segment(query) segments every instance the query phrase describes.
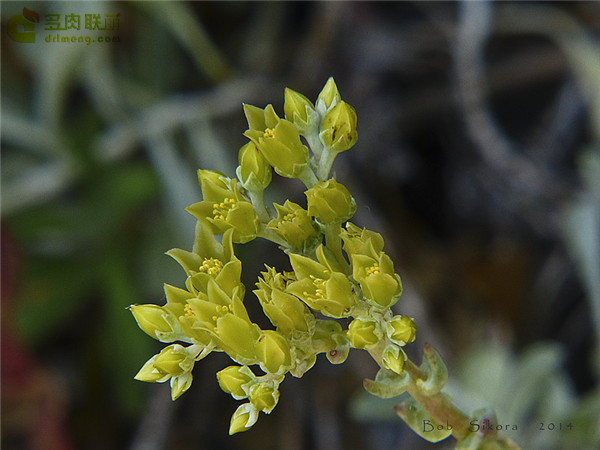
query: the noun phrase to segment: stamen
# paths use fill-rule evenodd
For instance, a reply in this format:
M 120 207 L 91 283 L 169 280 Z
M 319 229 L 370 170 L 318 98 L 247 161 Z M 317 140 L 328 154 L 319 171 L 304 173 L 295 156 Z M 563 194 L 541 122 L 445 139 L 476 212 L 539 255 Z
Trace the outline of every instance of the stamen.
M 374 265 L 366 269 L 367 276 L 376 274 L 380 274 L 380 268 L 378 264 L 374 264 Z
M 205 258 L 202 264 L 199 268 L 200 272 L 205 272 L 211 275 L 215 275 L 219 273 L 223 267 L 223 262 L 215 258 Z
M 225 220 L 227 215 L 230 210 L 234 208 L 236 204 L 236 200 L 232 198 L 225 198 L 223 202 L 219 203 L 213 203 L 213 215 L 214 219 L 218 219 Z
M 263 137 L 266 138 L 271 138 L 275 136 L 274 130 L 270 128 L 266 128 Z
M 195 313 L 189 303 L 186 303 L 185 308 L 184 306 L 185 317 L 190 317 L 195 315 Z

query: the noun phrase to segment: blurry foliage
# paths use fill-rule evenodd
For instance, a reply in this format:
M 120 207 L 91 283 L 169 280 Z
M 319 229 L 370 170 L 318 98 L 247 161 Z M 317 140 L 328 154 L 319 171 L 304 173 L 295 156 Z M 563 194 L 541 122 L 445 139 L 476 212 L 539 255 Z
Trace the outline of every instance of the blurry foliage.
M 375 369 L 358 356 L 351 356 L 354 371 L 317 364 L 312 376 L 286 385 L 278 411 L 245 436 L 226 439 L 227 419 L 235 407 L 220 396 L 214 373 L 226 364 L 218 355 L 195 369 L 196 386 L 174 406 L 162 386 L 145 386 L 131 379 L 155 345 L 139 331 L 124 307 L 133 302 L 159 302 L 163 282 L 182 283 L 177 266 L 162 253 L 173 247 L 190 248 L 194 222 L 182 209 L 200 198 L 194 172 L 200 167 L 215 168 L 231 176 L 245 125 L 240 102 L 262 106 L 288 86 L 313 98 L 328 76 L 333 76 L 359 113 L 359 142 L 347 160 L 333 168 L 358 199 L 357 223 L 382 232 L 394 248 L 405 288 L 403 312 L 412 311 L 419 324 L 418 339 L 431 341 L 448 360 L 456 401 L 467 409 L 487 405 L 496 407 L 500 421 L 518 421 L 523 448 L 593 448 L 599 442 L 600 312 L 599 190 L 600 90 L 600 6 L 594 2 L 465 2 L 2 2 L 2 448 L 328 448 L 430 448 L 397 420 L 383 422 L 390 405 L 370 397 L 367 423 L 361 423 L 361 400 L 349 401 Z M 101 45 L 18 44 L 6 37 L 6 21 L 25 6 L 41 13 L 121 13 L 120 43 Z M 573 433 L 545 435 L 528 426 L 538 420 L 574 422 Z M 246 279 L 253 280 L 261 255 L 273 249 L 258 242 L 244 258 Z M 294 195 L 295 186 L 275 180 L 279 187 Z M 253 296 L 245 297 L 252 316 Z

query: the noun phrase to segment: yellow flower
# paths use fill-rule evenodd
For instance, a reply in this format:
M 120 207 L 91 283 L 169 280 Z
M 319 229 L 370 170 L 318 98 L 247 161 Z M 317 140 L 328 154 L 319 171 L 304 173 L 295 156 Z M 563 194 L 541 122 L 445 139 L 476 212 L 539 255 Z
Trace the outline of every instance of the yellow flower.
M 298 178 L 307 170 L 309 163 L 309 155 L 308 148 L 301 142 L 298 128 L 291 122 L 285 119 L 280 119 L 274 111 L 272 105 L 268 105 L 264 110 L 250 105 L 244 105 L 244 109 L 250 128 L 244 133 L 258 148 L 269 163 L 279 175 L 290 178 Z
M 353 254 L 351 258 L 354 279 L 359 282 L 365 298 L 373 305 L 382 308 L 387 308 L 393 305 L 399 298 L 402 292 L 402 285 L 399 276 L 395 273 L 392 261 L 384 252 L 380 252 L 377 258 L 359 254 Z
M 155 355 L 149 360 L 144 365 L 136 375 L 135 379 L 140 381 L 161 383 L 170 379 L 172 397 L 174 401 L 190 387 L 192 380 L 191 371 L 194 365 L 194 360 L 200 352 L 201 347 L 193 345 L 188 347 L 184 347 L 178 344 L 173 344 L 163 349 L 159 354 Z
M 274 268 L 267 267 L 267 272 L 262 272 L 262 279 L 260 276 L 256 284 L 259 289 L 253 291 L 258 298 L 265 314 L 274 326 L 283 334 L 290 337 L 299 333 L 307 333 L 314 325 L 314 317 L 305 304 L 292 294 L 285 292 L 286 287 L 289 280 L 286 280 L 282 274 L 276 272 Z
M 278 204 L 274 204 L 277 211 L 278 217 L 270 221 L 267 227 L 274 230 L 277 234 L 284 238 L 293 251 L 302 252 L 314 247 L 320 236 L 316 229 L 311 217 L 305 209 L 287 199 L 283 206 Z
M 290 262 L 298 279 L 288 285 L 286 291 L 298 297 L 310 307 L 328 316 L 337 318 L 349 316 L 355 303 L 355 294 L 351 283 L 345 274 L 337 270 L 333 263 L 326 257 L 324 246 L 321 244 L 316 251 L 318 261 L 298 254 L 289 253 Z
M 203 201 L 191 205 L 186 210 L 200 221 L 204 221 L 213 234 L 222 234 L 229 229 L 233 229 L 233 242 L 244 243 L 255 238 L 259 228 L 257 217 L 252 204 L 241 195 L 235 182 L 225 187 L 208 178 L 203 178 L 202 186 Z

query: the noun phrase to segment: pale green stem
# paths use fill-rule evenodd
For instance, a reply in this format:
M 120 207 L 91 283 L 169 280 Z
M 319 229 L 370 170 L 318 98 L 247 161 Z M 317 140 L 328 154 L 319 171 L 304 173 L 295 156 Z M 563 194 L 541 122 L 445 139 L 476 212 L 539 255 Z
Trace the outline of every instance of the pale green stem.
M 298 178 L 304 183 L 308 190 L 309 189 L 311 188 L 319 181 L 315 175 L 315 174 L 308 164 L 306 168 Z
M 256 191 L 252 191 L 248 190 L 249 197 L 256 213 L 260 221 L 266 223 L 270 221 L 270 217 L 268 212 L 264 204 L 263 195 L 265 190 Z
M 308 133 L 304 136 L 315 158 L 315 161 L 318 163 L 320 160 L 324 147 L 318 135 L 318 129 L 313 132 Z
M 441 392 L 433 395 L 426 395 L 421 392 L 417 385 L 417 379 L 427 380 L 427 375 L 408 358 L 405 362 L 404 369 L 410 376 L 410 384 L 406 391 L 415 399 L 434 421 L 445 426 L 447 422 L 452 428 L 452 436 L 458 441 L 465 439 L 469 434 L 471 418 L 455 406 L 450 399 Z M 384 368 L 382 356 L 386 343 L 382 340 L 377 346 L 368 351 L 380 367 Z M 520 448 L 513 441 L 504 436 L 498 436 L 498 441 L 506 443 L 511 448 Z
M 324 148 L 323 152 L 319 161 L 319 166 L 317 172 L 317 178 L 322 181 L 329 179 L 329 174 L 334 161 L 338 153 L 339 152 L 332 151 L 326 148 Z
M 411 361 L 407 359 L 404 367 L 411 377 L 411 382 L 407 391 L 423 408 L 433 420 L 440 424 L 444 424 L 449 423 L 452 427 L 452 434 L 455 439 L 459 441 L 468 436 L 470 424 L 470 418 L 461 411 L 444 395 L 441 392 L 433 395 L 427 396 L 421 393 L 416 384 L 416 379 L 427 379 L 426 375 Z

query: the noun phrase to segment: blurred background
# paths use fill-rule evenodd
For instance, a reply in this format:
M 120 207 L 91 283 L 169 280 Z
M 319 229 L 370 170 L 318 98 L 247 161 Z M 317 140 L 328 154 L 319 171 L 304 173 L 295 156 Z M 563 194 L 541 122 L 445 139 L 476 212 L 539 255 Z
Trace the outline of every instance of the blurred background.
M 214 373 L 229 364 L 225 356 L 215 353 L 195 366 L 192 389 L 172 403 L 168 385 L 149 385 L 132 380 L 141 365 L 162 346 L 140 331 L 126 307 L 133 303 L 164 303 L 163 282 L 183 286 L 185 273 L 164 252 L 174 247 L 192 249 L 194 220 L 182 208 L 201 199 L 195 173 L 198 168 L 221 170 L 233 178 L 239 149 L 246 141 L 242 102 L 262 107 L 269 103 L 283 116 L 283 89 L 288 86 L 314 100 L 329 76 L 334 76 L 343 99 L 357 109 L 359 139 L 355 148 L 339 156 L 333 168 L 339 181 L 347 185 L 359 204 L 353 223 L 381 232 L 406 289 L 394 311 L 416 318 L 418 339 L 406 351 L 418 364 L 425 341 L 440 350 L 450 370 L 449 392 L 464 411 L 493 406 L 502 424 L 519 429 L 507 433 L 527 449 L 599 448 L 600 436 L 600 4 L 596 2 L 31 2 L 2 2 L 1 89 L 2 199 L 2 449 L 341 449 L 452 448 L 451 439 L 436 446 L 420 439 L 392 411 L 398 399 L 383 401 L 362 392 L 362 378 L 375 376 L 376 368 L 365 352 L 354 351 L 343 366 L 331 366 L 324 358 L 301 379 L 286 378 L 278 407 L 246 433 L 228 437 L 229 418 L 238 404 L 219 389 Z M 236 250 L 243 263 L 250 317 L 258 321 L 260 313 L 251 290 L 264 261 L 285 269 L 285 260 L 273 244 L 255 241 Z M 303 199 L 301 182 L 274 177 L 271 200 Z M 16 40 L 10 20 L 22 15 L 35 32 L 35 43 Z M 52 42 L 58 36 L 92 37 L 96 42 Z M 72 16 L 80 16 L 80 29 L 75 28 Z

